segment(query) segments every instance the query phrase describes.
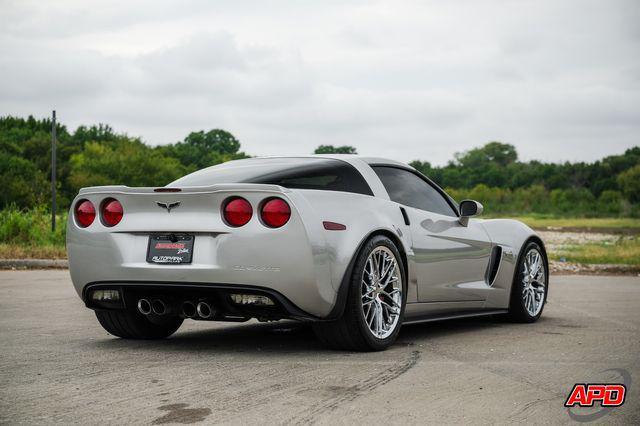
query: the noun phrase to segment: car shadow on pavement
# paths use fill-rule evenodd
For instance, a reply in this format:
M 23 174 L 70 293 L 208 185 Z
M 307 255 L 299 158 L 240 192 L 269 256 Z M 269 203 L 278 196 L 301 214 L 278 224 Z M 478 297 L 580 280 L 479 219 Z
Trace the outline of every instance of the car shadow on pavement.
M 147 350 L 155 351 L 162 349 L 166 351 L 193 352 L 209 351 L 213 353 L 234 353 L 251 352 L 274 353 L 346 353 L 326 348 L 316 339 L 310 324 L 291 321 L 280 321 L 271 323 L 227 324 L 221 326 L 219 322 L 210 329 L 190 329 L 178 332 L 168 339 L 152 341 L 137 341 L 114 338 L 98 339 L 85 343 L 99 348 Z M 470 332 L 476 333 L 503 327 L 527 327 L 527 325 L 513 324 L 494 317 L 452 320 L 403 326 L 394 348 L 412 346 L 417 343 L 452 338 Z M 538 323 L 553 321 L 542 317 Z
M 136 350 L 194 352 L 209 351 L 213 353 L 219 353 L 266 352 L 270 353 L 315 352 L 326 350 L 315 338 L 311 325 L 293 321 L 277 321 L 279 322 L 238 324 L 234 323 L 216 323 L 210 328 L 189 329 L 178 332 L 169 338 L 161 340 L 128 340 L 113 338 L 94 340 L 87 343 L 102 348 L 122 349 L 130 347 Z

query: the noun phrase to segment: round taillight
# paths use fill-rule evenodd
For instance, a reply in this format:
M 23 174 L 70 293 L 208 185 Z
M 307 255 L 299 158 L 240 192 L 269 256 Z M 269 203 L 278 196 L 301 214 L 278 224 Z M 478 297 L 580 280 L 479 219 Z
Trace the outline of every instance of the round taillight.
M 92 224 L 95 218 L 96 214 L 95 208 L 91 202 L 87 200 L 81 200 L 77 202 L 75 209 L 75 215 L 76 221 L 80 227 L 87 227 Z
M 262 205 L 261 214 L 261 218 L 265 225 L 274 228 L 280 227 L 286 224 L 290 218 L 291 214 L 290 208 L 287 202 L 279 198 L 271 198 Z
M 238 197 L 233 197 L 226 201 L 223 206 L 223 217 L 227 224 L 234 227 L 239 227 L 248 223 L 252 216 L 253 211 L 250 203 L 246 199 Z
M 112 198 L 110 198 L 105 200 L 102 204 L 102 220 L 105 225 L 110 227 L 115 225 L 119 223 L 122 219 L 123 215 L 123 208 L 120 202 Z

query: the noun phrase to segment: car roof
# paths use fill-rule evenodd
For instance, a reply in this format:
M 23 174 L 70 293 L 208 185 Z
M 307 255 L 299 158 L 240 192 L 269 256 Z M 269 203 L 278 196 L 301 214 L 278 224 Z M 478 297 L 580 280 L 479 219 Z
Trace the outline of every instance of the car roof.
M 389 165 L 412 169 L 412 167 L 404 163 L 398 161 L 380 157 L 373 157 L 354 154 L 314 154 L 312 155 L 290 156 L 266 156 L 254 157 L 240 160 L 236 160 L 233 162 L 239 162 L 258 161 L 262 162 L 272 160 L 285 160 L 289 159 L 294 160 L 299 160 L 302 162 L 306 159 L 312 160 L 315 159 L 332 159 L 341 160 L 352 164 L 355 161 L 361 161 L 370 165 Z

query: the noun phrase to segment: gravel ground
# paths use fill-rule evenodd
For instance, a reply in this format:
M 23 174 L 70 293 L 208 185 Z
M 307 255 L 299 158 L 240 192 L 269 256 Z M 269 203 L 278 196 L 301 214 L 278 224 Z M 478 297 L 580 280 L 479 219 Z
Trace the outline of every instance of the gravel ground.
M 542 231 L 538 230 L 537 232 L 543 240 L 547 251 L 551 253 L 564 250 L 568 246 L 572 246 L 584 244 L 613 244 L 621 238 L 631 239 L 639 237 L 636 235 L 628 235 L 586 232 Z M 640 275 L 640 267 L 636 265 L 596 264 L 581 264 L 551 260 L 550 267 L 552 273 L 569 274 L 590 274 Z
M 591 244 L 614 243 L 621 237 L 620 235 L 601 233 L 577 232 L 542 231 L 537 231 L 540 236 L 543 240 L 548 251 L 559 251 L 564 247 L 572 245 Z M 633 236 L 625 236 L 624 238 L 633 238 Z

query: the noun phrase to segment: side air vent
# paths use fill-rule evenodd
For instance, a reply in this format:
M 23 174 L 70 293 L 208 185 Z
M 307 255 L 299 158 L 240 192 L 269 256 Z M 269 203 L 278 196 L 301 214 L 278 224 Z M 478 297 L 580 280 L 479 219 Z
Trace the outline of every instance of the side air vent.
M 502 247 L 498 245 L 493 247 L 487 271 L 486 277 L 486 281 L 489 286 L 493 285 L 495 279 L 499 268 L 502 257 Z
M 409 226 L 410 225 L 410 221 L 407 213 L 404 207 L 400 207 L 400 210 L 404 220 L 405 225 Z

